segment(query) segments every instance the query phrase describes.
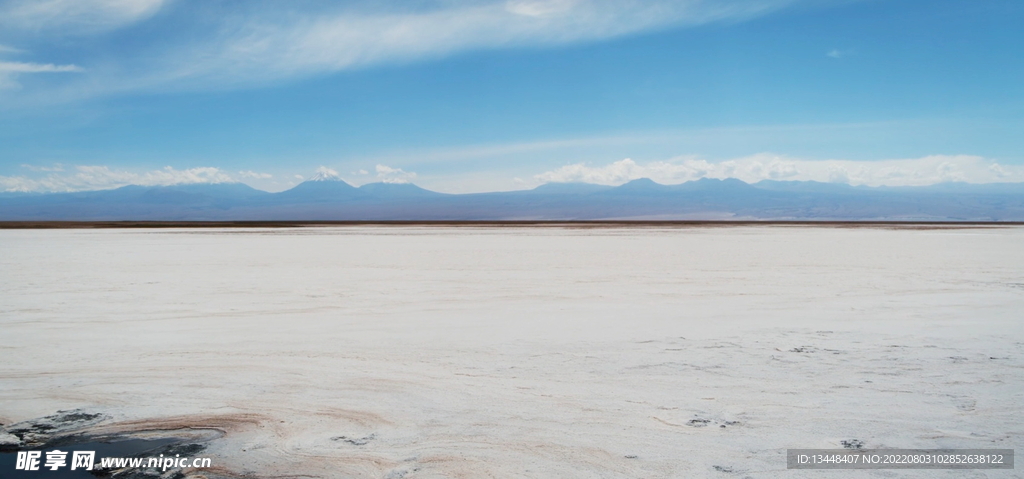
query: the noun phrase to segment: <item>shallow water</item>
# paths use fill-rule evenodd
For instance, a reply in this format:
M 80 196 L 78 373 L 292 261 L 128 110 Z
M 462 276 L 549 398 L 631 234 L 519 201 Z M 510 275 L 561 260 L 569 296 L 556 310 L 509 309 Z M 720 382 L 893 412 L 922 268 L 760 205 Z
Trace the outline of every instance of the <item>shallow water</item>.
M 66 442 L 54 447 L 22 449 L 26 451 L 44 451 L 40 463 L 40 470 L 32 471 L 16 470 L 17 452 L 8 452 L 0 453 L 0 477 L 14 479 L 38 479 L 42 478 L 63 479 L 75 479 L 96 478 L 91 472 L 80 468 L 71 471 L 71 451 L 95 451 L 95 466 L 99 466 L 101 458 L 110 457 L 133 457 L 137 455 L 148 457 L 145 453 L 157 450 L 163 447 L 180 441 L 175 439 L 128 439 L 108 442 L 98 442 L 94 440 L 86 440 L 86 442 Z M 65 459 L 66 465 L 54 471 L 44 467 L 46 451 L 58 450 L 68 453 Z

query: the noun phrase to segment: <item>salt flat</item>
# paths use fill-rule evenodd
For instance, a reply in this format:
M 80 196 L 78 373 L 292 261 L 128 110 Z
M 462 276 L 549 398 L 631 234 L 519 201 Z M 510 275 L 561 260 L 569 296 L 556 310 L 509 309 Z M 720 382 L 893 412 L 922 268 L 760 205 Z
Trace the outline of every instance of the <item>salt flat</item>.
M 6 424 L 76 408 L 108 415 L 105 431 L 208 426 L 227 432 L 209 446 L 220 471 L 264 477 L 1023 477 L 1017 471 L 786 471 L 785 448 L 834 448 L 856 440 L 871 448 L 1024 448 L 1024 227 L 925 229 L 793 227 L 565 228 L 363 227 L 239 230 L 0 230 L 0 422 Z

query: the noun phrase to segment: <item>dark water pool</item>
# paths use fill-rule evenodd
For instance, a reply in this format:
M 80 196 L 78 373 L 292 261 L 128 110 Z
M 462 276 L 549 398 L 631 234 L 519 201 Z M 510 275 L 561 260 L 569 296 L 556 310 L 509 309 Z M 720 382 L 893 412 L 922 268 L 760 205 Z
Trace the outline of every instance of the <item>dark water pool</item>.
M 107 442 L 101 442 L 93 438 L 88 438 L 78 442 L 61 442 L 56 445 L 41 448 L 23 449 L 27 451 L 43 451 L 40 461 L 40 470 L 34 471 L 16 470 L 17 452 L 6 452 L 0 453 L 0 479 L 66 479 L 97 478 L 92 472 L 80 469 L 70 470 L 72 451 L 95 451 L 95 464 L 98 468 L 100 458 L 109 457 L 127 457 L 138 456 L 147 457 L 146 452 L 155 452 L 170 445 L 182 442 L 181 439 L 136 439 L 114 440 Z M 55 471 L 42 467 L 45 463 L 46 452 L 56 449 L 68 453 L 65 459 L 66 465 Z

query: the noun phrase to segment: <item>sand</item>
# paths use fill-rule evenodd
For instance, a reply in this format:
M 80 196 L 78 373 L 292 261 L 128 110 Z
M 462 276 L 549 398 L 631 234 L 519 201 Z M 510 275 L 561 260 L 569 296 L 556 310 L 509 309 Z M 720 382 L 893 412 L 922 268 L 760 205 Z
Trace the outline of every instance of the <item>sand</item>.
M 434 478 L 439 477 L 1023 477 L 1016 471 L 786 471 L 786 448 L 838 448 L 858 441 L 871 448 L 1024 448 L 1024 227 L 934 229 L 774 227 L 608 228 L 366 227 L 296 229 L 0 230 L 0 423 L 9 424 L 72 409 L 105 415 L 95 432 L 211 426 L 224 432 L 208 445 L 220 473 L 276 477 Z

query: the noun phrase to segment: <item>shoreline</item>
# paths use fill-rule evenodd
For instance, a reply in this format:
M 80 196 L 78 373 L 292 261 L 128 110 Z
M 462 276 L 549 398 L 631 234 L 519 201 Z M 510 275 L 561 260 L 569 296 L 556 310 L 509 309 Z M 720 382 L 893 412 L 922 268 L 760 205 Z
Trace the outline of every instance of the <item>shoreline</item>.
M 920 228 L 939 229 L 1003 227 L 1024 226 L 1024 221 L 880 221 L 870 220 L 860 221 L 808 220 L 648 220 L 429 220 L 405 220 L 383 221 L 376 220 L 254 221 L 127 221 L 0 221 L 0 230 L 15 229 L 149 229 L 172 228 L 292 228 L 366 226 L 398 227 L 417 226 L 453 227 L 574 228 L 644 228 L 659 227 L 688 228 L 723 227 L 779 226 L 837 228 L 897 228 L 916 229 Z

